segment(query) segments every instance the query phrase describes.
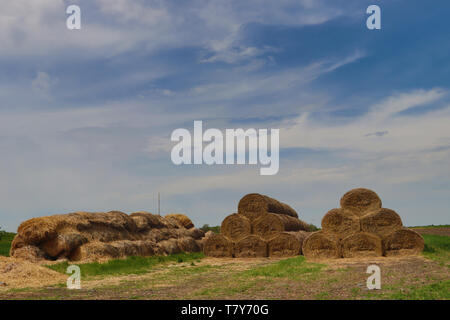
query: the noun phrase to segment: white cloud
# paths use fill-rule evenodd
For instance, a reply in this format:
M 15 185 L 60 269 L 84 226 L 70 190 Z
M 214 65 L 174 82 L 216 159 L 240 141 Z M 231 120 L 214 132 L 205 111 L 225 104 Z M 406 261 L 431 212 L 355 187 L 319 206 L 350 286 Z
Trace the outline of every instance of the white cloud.
M 326 150 L 337 150 L 368 155 L 376 155 L 394 153 L 420 152 L 431 149 L 449 145 L 450 141 L 450 126 L 446 125 L 450 120 L 450 106 L 418 116 L 400 115 L 398 113 L 414 107 L 433 103 L 445 96 L 446 92 L 439 89 L 418 90 L 407 93 L 396 94 L 372 106 L 366 115 L 352 118 L 349 122 L 329 122 L 323 123 L 312 119 L 307 112 L 298 117 L 293 125 L 291 121 L 285 129 L 281 131 L 281 143 L 282 147 L 308 148 Z M 389 131 L 387 135 L 371 135 L 369 133 Z
M 0 55 L 6 57 L 51 55 L 56 56 L 63 52 L 66 56 L 77 56 L 77 51 L 82 51 L 94 55 L 114 55 L 138 47 L 149 51 L 186 46 L 199 46 L 211 51 L 210 61 L 222 60 L 232 62 L 248 57 L 257 56 L 268 49 L 242 45 L 240 41 L 239 29 L 244 25 L 251 23 L 300 26 L 304 25 L 319 24 L 346 13 L 335 6 L 319 2 L 288 0 L 275 2 L 268 0 L 231 1 L 201 0 L 174 3 L 160 0 L 147 1 L 127 0 L 96 0 L 88 4 L 83 2 L 79 3 L 82 13 L 82 30 L 68 31 L 66 25 L 66 0 L 16 0 L 3 3 L 0 15 L 0 40 L 2 44 Z

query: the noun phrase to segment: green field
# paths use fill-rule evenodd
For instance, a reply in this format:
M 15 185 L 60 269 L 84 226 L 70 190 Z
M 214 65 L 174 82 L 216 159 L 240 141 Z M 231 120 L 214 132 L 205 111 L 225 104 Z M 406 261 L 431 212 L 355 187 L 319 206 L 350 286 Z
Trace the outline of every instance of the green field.
M 428 258 L 439 262 L 442 264 L 448 264 L 450 260 L 450 237 L 446 236 L 425 234 L 421 236 L 423 236 L 425 243 L 425 247 L 423 252 L 424 256 Z
M 11 248 L 11 243 L 15 235 L 14 233 L 4 233 L 1 238 L 0 241 L 0 255 L 5 256 L 9 256 L 10 246 Z

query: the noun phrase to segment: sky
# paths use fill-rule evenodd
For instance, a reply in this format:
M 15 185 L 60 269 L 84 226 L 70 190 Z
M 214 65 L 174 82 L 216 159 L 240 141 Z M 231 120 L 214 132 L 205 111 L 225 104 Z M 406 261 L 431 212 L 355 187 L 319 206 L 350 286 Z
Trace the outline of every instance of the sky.
M 156 195 L 161 192 L 161 212 L 185 212 L 198 227 L 204 224 L 217 225 L 230 213 L 236 212 L 239 199 L 247 193 L 258 192 L 290 204 L 304 221 L 318 225 L 326 211 L 339 206 L 340 197 L 351 188 L 364 187 L 377 191 L 385 206 L 398 212 L 407 226 L 449 223 L 450 209 L 450 21 L 450 2 L 443 0 L 430 1 L 404 0 L 279 0 L 192 0 L 89 0 L 16 0 L 2 2 L 0 15 L 0 228 L 14 232 L 21 222 L 33 217 L 78 211 L 100 211 L 119 210 L 129 213 L 140 210 L 156 212 Z M 193 120 L 202 120 L 206 128 L 272 128 L 280 130 L 280 170 L 275 176 L 260 176 L 258 165 L 174 165 L 170 159 L 172 131 L 178 128 L 193 130 Z M 381 30 L 367 30 L 367 7 L 373 3 L 381 7 Z M 68 30 L 66 8 L 74 3 L 81 7 L 81 30 Z

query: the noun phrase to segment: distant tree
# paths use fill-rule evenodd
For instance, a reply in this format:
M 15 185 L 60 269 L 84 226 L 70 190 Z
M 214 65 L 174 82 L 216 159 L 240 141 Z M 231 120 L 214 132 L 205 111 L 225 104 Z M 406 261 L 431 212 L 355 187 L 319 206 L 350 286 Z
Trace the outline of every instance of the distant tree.
M 320 230 L 321 229 L 317 227 L 313 224 L 309 224 L 308 229 L 310 230 L 307 230 L 312 232 Z
M 220 226 L 216 226 L 212 227 L 208 224 L 204 224 L 200 229 L 206 233 L 206 232 L 211 231 L 215 233 L 220 233 Z
M 3 230 L 2 229 L 0 226 L 0 240 L 2 240 L 2 239 L 6 234 L 7 233 Z

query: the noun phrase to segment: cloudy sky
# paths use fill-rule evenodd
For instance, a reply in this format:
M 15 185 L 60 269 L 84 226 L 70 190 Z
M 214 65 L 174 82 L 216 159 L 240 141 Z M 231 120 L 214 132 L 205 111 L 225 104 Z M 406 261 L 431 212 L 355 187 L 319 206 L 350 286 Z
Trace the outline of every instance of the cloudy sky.
M 383 200 L 383 205 L 399 212 L 406 226 L 449 223 L 450 187 L 450 30 L 448 1 L 364 0 L 191 0 L 69 0 L 16 0 L 1 2 L 0 22 L 0 227 L 13 232 L 22 220 L 38 216 L 77 211 L 106 211 L 115 209 L 130 213 L 137 210 L 156 211 L 155 197 L 160 190 L 162 212 L 186 212 L 197 225 L 220 223 L 226 215 L 236 211 L 239 198 L 250 191 L 267 194 L 293 206 L 304 220 L 319 225 L 322 217 L 328 210 L 337 206 L 343 193 L 354 187 L 367 187 L 375 190 Z M 280 170 L 276 176 L 260 176 L 258 165 L 216 166 L 176 166 L 170 161 L 171 133 L 176 128 L 193 129 L 193 120 L 202 120 L 207 128 L 280 128 Z M 366 7 L 376 3 L 382 8 L 382 30 L 366 29 Z M 66 29 L 66 7 L 71 4 L 81 5 L 82 30 Z

